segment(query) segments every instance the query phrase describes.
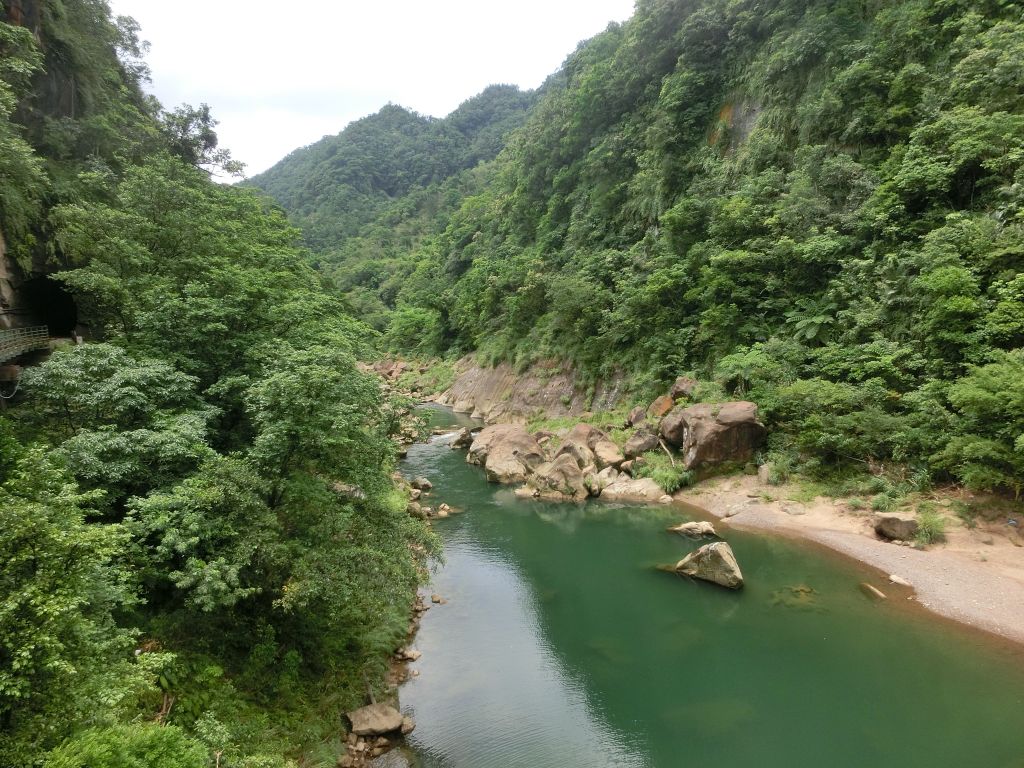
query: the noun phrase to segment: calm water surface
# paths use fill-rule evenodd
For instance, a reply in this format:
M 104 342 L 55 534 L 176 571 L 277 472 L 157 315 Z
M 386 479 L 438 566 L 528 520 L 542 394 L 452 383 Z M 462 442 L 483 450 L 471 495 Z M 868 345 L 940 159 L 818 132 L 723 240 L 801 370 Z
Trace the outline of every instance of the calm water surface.
M 1024 654 L 900 608 L 905 593 L 880 604 L 869 601 L 857 588 L 871 573 L 853 564 L 780 537 L 728 532 L 748 585 L 740 594 L 655 571 L 655 564 L 675 562 L 698 545 L 663 531 L 665 526 L 687 519 L 684 511 L 593 502 L 582 506 L 517 500 L 509 488 L 486 484 L 482 472 L 440 441 L 411 447 L 404 472 L 428 476 L 435 484 L 431 504 L 446 503 L 466 511 L 434 525 L 445 541 L 445 565 L 435 572 L 431 589 L 450 601 L 428 611 L 415 644 L 425 655 L 414 667 L 422 672 L 401 689 L 402 705 L 419 723 L 410 739 L 426 768 L 687 768 L 691 766 L 817 768 L 1024 768 Z M 470 420 L 436 407 L 427 409 L 434 425 L 468 424 Z

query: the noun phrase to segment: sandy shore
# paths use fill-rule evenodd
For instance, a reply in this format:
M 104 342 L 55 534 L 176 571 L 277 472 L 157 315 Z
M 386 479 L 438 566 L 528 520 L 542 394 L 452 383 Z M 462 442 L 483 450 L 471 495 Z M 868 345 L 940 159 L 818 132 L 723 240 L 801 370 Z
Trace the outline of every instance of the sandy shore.
M 812 540 L 878 569 L 882 574 L 899 576 L 913 585 L 918 603 L 941 615 L 1024 645 L 1024 539 L 1003 521 L 969 530 L 956 519 L 947 522 L 947 542 L 921 550 L 879 540 L 873 532 L 871 512 L 850 510 L 844 503 L 823 497 L 804 503 L 787 499 L 787 488 L 761 485 L 755 476 L 718 478 L 677 493 L 674 499 L 705 509 L 715 517 L 725 518 L 728 526 L 793 535 Z

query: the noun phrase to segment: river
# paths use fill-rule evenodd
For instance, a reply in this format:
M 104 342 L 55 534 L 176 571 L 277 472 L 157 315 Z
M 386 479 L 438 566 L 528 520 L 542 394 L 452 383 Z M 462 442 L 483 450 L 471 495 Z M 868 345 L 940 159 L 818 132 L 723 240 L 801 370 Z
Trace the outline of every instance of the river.
M 401 688 L 402 708 L 418 721 L 410 740 L 424 768 L 685 768 L 703 766 L 774 768 L 1024 768 L 1024 652 L 905 606 L 908 593 L 895 587 L 887 602 L 872 601 L 858 587 L 877 573 L 804 544 L 777 537 L 730 531 L 727 536 L 745 574 L 746 588 L 736 593 L 655 570 L 657 563 L 673 563 L 699 545 L 663 531 L 666 526 L 692 518 L 683 509 L 603 503 L 559 504 L 515 499 L 511 489 L 486 483 L 481 469 L 465 464 L 465 454 L 438 440 L 411 447 L 402 471 L 427 477 L 436 485 L 429 504 L 447 503 L 464 511 L 434 524 L 444 541 L 445 563 L 435 571 L 430 589 L 448 601 L 428 611 L 414 645 L 424 656 L 412 666 L 421 673 Z M 425 408 L 433 426 L 467 425 L 470 419 L 440 408 Z

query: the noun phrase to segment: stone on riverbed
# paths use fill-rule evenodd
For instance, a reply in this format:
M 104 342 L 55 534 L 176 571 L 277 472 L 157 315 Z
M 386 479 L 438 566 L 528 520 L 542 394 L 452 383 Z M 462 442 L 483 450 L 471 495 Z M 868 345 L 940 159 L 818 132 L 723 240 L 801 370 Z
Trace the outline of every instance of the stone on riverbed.
M 700 538 L 706 536 L 718 536 L 711 522 L 705 521 L 694 521 L 681 524 L 667 529 L 668 531 L 692 538 Z
M 701 547 L 676 564 L 675 569 L 678 573 L 709 581 L 731 589 L 740 589 L 743 585 L 743 577 L 732 549 L 727 542 L 715 542 Z
M 347 713 L 347 715 L 352 725 L 352 732 L 360 736 L 377 736 L 398 730 L 402 727 L 403 717 L 399 711 L 387 704 L 372 704 Z

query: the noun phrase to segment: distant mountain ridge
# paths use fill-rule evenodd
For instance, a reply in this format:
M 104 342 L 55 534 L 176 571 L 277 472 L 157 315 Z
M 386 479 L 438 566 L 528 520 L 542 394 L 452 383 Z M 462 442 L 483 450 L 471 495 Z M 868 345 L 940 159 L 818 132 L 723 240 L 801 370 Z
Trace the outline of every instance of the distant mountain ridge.
M 492 160 L 502 148 L 507 135 L 522 124 L 537 97 L 536 91 L 523 91 L 512 85 L 492 85 L 444 118 L 431 118 L 390 103 L 376 113 L 353 122 L 338 134 L 296 150 L 269 169 L 246 182 L 267 192 L 288 212 L 293 222 L 302 228 L 311 247 L 318 250 L 337 248 L 376 216 L 385 205 L 417 188 L 440 182 L 483 161 Z

